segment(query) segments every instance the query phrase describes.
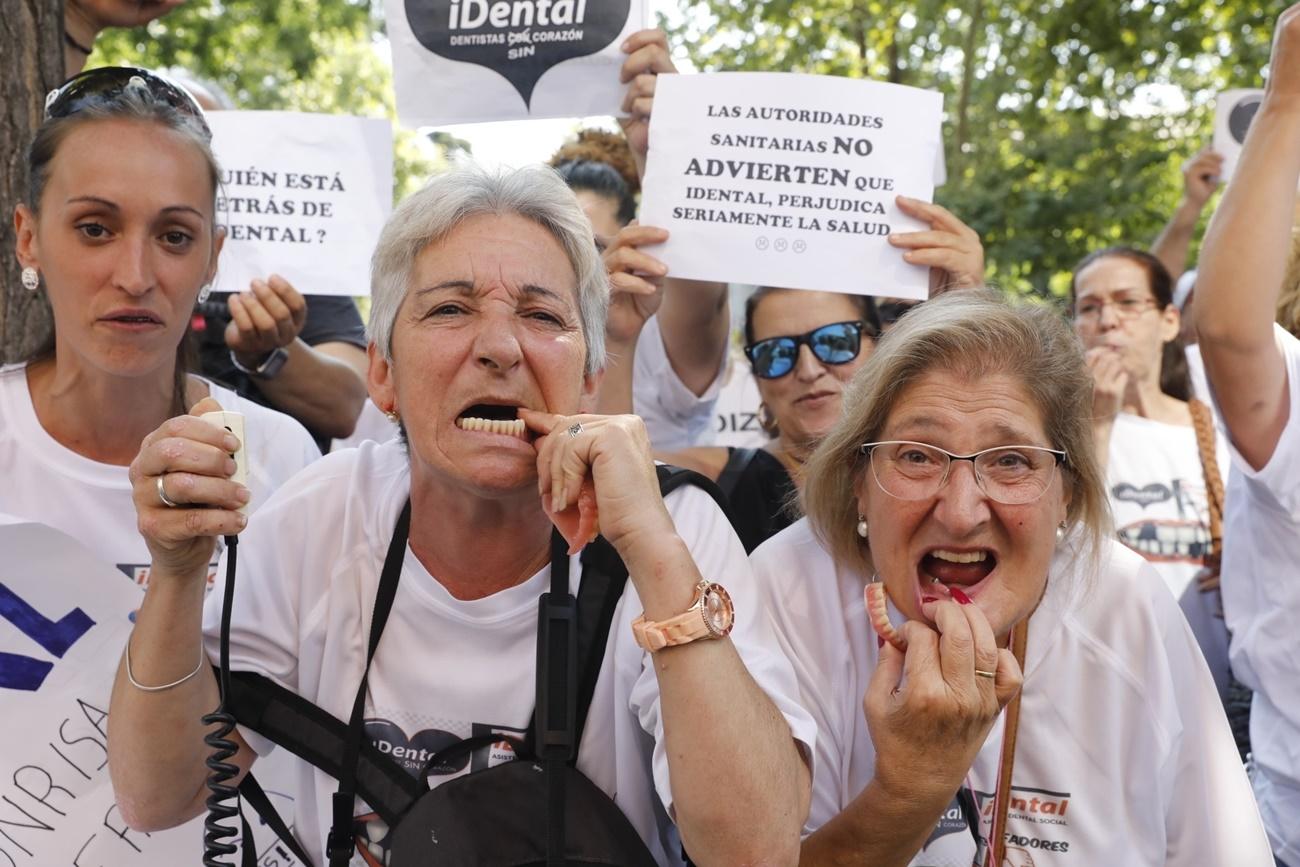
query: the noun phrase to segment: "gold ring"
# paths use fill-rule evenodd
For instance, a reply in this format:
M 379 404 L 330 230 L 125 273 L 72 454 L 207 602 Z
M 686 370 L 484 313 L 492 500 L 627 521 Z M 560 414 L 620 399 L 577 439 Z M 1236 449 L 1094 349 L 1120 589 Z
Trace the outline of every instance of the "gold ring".
M 987 678 L 994 679 L 996 678 L 996 672 L 992 671 L 987 671 L 976 668 L 974 671 L 975 675 Z

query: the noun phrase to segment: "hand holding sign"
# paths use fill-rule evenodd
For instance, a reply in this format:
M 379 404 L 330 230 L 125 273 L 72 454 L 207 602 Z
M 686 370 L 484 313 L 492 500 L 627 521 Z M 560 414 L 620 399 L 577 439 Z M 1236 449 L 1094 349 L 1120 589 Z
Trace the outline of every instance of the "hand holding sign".
M 655 29 L 636 32 L 624 42 L 622 48 L 628 56 L 620 72 L 620 80 L 629 85 L 621 107 L 626 117 L 619 120 L 637 165 L 639 175 L 643 177 L 649 138 L 649 126 L 658 74 L 675 74 L 677 70 L 669 55 L 666 36 L 662 30 Z
M 1224 160 L 1223 156 L 1208 146 L 1199 151 L 1183 165 L 1182 170 L 1184 182 L 1184 199 L 1198 210 L 1202 209 L 1219 186 L 1221 182 Z
M 889 244 L 907 250 L 902 255 L 908 264 L 928 266 L 930 270 L 930 291 L 933 296 L 952 289 L 977 288 L 984 285 L 984 254 L 979 235 L 943 206 L 898 195 L 895 202 L 903 213 L 929 224 L 931 230 L 890 234 L 888 238 Z
M 246 367 L 255 367 L 268 353 L 292 343 L 301 331 L 306 321 L 307 307 L 305 299 L 288 281 L 273 273 L 267 280 L 256 279 L 251 282 L 249 291 L 231 296 L 228 301 L 231 318 L 224 335 L 226 344 Z
M 662 301 L 663 281 L 668 269 L 662 262 L 639 248 L 643 245 L 659 244 L 667 240 L 669 234 L 663 229 L 637 225 L 635 221 L 622 229 L 603 253 L 604 262 L 610 278 L 611 296 L 606 329 L 607 340 L 612 344 L 623 344 L 635 339 L 647 320 L 656 313 Z

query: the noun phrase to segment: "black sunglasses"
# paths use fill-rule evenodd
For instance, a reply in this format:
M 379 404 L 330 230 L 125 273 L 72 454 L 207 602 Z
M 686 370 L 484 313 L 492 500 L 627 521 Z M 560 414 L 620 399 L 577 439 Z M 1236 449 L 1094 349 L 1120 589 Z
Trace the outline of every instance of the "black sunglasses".
M 194 118 L 208 139 L 212 136 L 201 108 L 192 96 L 181 87 L 148 70 L 131 67 L 102 67 L 83 72 L 71 78 L 46 96 L 44 115 L 46 121 L 70 116 L 87 107 L 113 98 L 134 87 L 144 88 L 153 99 L 163 102 L 181 113 Z
M 800 345 L 807 345 L 815 357 L 825 364 L 838 365 L 850 362 L 859 355 L 864 331 L 871 337 L 876 336 L 863 321 L 847 321 L 825 325 L 801 335 L 779 336 L 757 341 L 744 348 L 756 377 L 775 380 L 788 374 L 796 367 Z

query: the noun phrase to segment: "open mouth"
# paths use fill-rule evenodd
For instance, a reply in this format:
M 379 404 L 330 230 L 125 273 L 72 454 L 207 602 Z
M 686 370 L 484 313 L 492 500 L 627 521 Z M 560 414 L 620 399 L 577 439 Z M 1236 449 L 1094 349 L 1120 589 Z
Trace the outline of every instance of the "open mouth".
M 518 405 L 482 403 L 467 406 L 456 419 L 457 426 L 463 430 L 507 436 L 527 441 L 528 434 L 524 421 L 518 418 Z
M 920 590 L 923 602 L 926 596 L 959 599 L 984 581 L 996 569 L 997 557 L 991 549 L 968 549 L 964 550 L 937 548 L 927 552 L 921 557 L 918 567 L 921 583 Z

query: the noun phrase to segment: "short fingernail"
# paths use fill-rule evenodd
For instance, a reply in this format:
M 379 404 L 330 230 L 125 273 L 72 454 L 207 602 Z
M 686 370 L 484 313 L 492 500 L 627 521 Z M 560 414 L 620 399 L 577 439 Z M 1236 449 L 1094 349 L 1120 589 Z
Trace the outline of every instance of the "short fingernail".
M 240 445 L 239 439 L 232 434 L 226 434 L 223 439 L 223 446 L 226 451 L 236 451 Z
M 957 588 L 953 587 L 950 591 L 952 598 L 961 605 L 968 605 L 972 603 L 970 597 L 961 590 Z
M 552 509 L 556 512 L 562 511 L 564 501 L 563 494 L 563 489 L 561 488 L 553 493 L 552 502 Z
M 237 513 L 237 517 L 236 521 L 239 528 L 242 529 L 246 527 L 248 520 L 247 516 L 241 513 Z
M 238 466 L 235 460 L 227 457 L 224 467 L 226 475 L 231 477 L 237 470 Z
M 235 497 L 237 501 L 242 504 L 245 504 L 249 502 L 251 498 L 251 492 L 247 487 L 240 485 L 236 492 Z

